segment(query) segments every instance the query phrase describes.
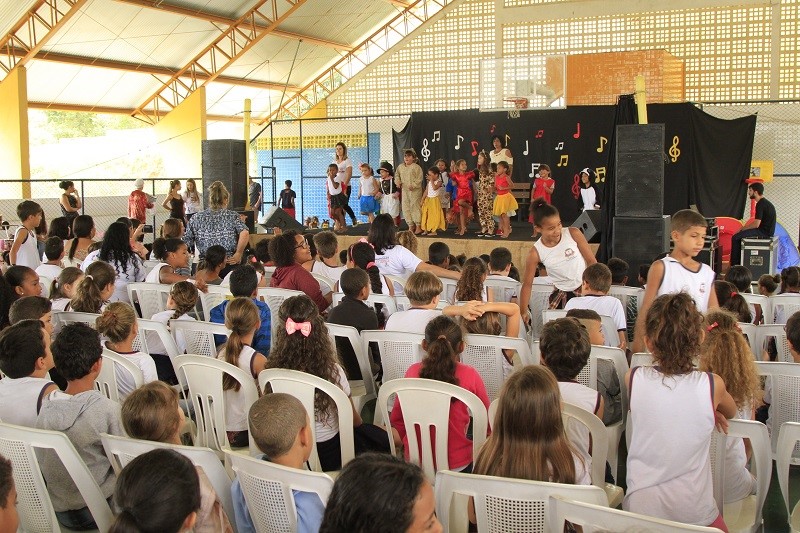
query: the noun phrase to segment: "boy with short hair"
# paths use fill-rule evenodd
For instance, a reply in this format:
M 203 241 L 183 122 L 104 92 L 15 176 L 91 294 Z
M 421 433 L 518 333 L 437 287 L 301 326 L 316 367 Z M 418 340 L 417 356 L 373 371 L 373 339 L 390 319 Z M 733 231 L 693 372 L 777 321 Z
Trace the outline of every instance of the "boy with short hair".
M 450 251 L 449 247 L 446 243 L 439 241 L 435 241 L 429 246 L 428 253 L 428 263 L 442 268 L 447 269 L 450 267 Z
M 93 387 L 103 364 L 101 343 L 98 333 L 88 325 L 76 323 L 64 326 L 52 345 L 53 358 L 57 369 L 67 381 L 67 389 L 63 392 L 56 390 L 45 397 L 35 425 L 41 429 L 60 431 L 68 437 L 97 483 L 104 497 L 108 499 L 113 495 L 116 477 L 103 448 L 99 435 L 103 433 L 124 436 L 119 404 L 107 398 Z M 54 452 L 44 449 L 40 454 L 40 464 L 58 521 L 66 528 L 80 530 L 93 529 L 97 527 L 91 514 L 73 480 Z
M 338 260 L 339 248 L 338 241 L 335 233 L 331 231 L 323 231 L 313 235 L 313 241 L 317 251 L 318 260 L 312 260 L 310 269 L 311 273 L 322 275 L 327 277 L 337 283 L 340 283 L 340 277 L 347 267 L 341 265 Z M 326 286 L 320 286 L 323 296 L 331 292 Z
M 50 350 L 50 333 L 44 329 L 40 320 L 22 320 L 7 328 L 0 335 L 0 369 L 6 375 L 0 382 L 0 420 L 7 423 L 30 427 L 35 427 L 38 414 L 45 396 L 58 389 L 57 385 L 48 378 L 48 371 L 54 367 L 53 356 Z
M 271 315 L 268 305 L 257 298 L 258 278 L 255 269 L 249 265 L 240 265 L 233 270 L 230 276 L 230 290 L 233 297 L 243 297 L 252 298 L 259 310 L 261 325 L 253 339 L 253 348 L 258 352 L 267 356 L 270 350 L 271 340 Z M 227 299 L 212 309 L 210 315 L 210 322 L 225 324 L 225 312 L 230 301 Z M 218 346 L 226 342 L 226 337 L 221 335 L 215 335 L 215 342 Z
M 305 464 L 311 454 L 314 444 L 311 428 L 311 422 L 301 402 L 293 396 L 283 393 L 272 393 L 261 396 L 251 407 L 249 413 L 249 435 L 263 454 L 262 459 L 282 466 L 305 471 Z M 297 516 L 297 533 L 316 533 L 319 529 L 325 509 L 324 504 L 316 493 L 292 490 Z M 249 512 L 238 478 L 231 485 L 231 495 L 233 502 L 238 533 L 255 533 L 256 529 Z
M 581 296 L 573 298 L 567 302 L 564 309 L 568 311 L 572 309 L 591 309 L 602 315 L 610 316 L 614 322 L 619 340 L 618 346 L 625 351 L 627 345 L 627 326 L 625 312 L 620 301 L 616 298 L 608 295 L 611 285 L 611 271 L 607 266 L 601 263 L 596 263 L 587 267 L 582 276 Z M 612 345 L 606 338 L 606 346 Z
M 61 262 L 65 253 L 63 240 L 60 237 L 54 236 L 47 239 L 44 252 L 47 261 L 35 269 L 39 277 L 43 276 L 51 280 L 56 280 L 63 270 L 63 266 Z
M 359 268 L 349 268 L 342 273 L 340 281 L 340 288 L 344 295 L 342 301 L 328 312 L 328 323 L 355 327 L 359 333 L 364 330 L 375 330 L 379 328 L 378 318 L 374 307 L 365 303 L 371 291 L 369 277 L 366 271 Z M 349 341 L 345 338 L 336 337 L 336 345 L 341 361 L 349 379 L 361 379 L 360 368 L 355 354 Z
M 490 254 L 490 259 L 488 264 L 489 270 L 488 278 L 496 279 L 513 282 L 517 280 L 510 276 L 511 270 L 513 266 L 512 261 L 512 255 L 509 249 L 504 247 L 495 247 Z M 509 295 L 507 290 L 506 296 L 511 298 L 506 300 L 512 303 L 517 303 L 518 294 L 515 292 Z M 495 297 L 496 302 L 500 300 Z
M 607 261 L 607 265 L 611 272 L 612 279 L 610 284 L 620 286 L 626 286 L 628 279 L 628 271 L 629 267 L 628 263 L 621 259 L 616 257 L 612 257 Z
M 38 250 L 36 234 L 36 229 L 42 221 L 43 211 L 39 204 L 30 200 L 26 200 L 17 205 L 17 214 L 21 222 L 21 226 L 16 230 L 13 243 L 9 253 L 9 260 L 12 265 L 18 265 L 30 267 L 35 270 L 41 263 L 41 258 Z
M 717 274 L 708 266 L 693 259 L 703 249 L 707 228 L 706 219 L 698 212 L 686 209 L 679 211 L 672 216 L 670 228 L 674 248 L 670 254 L 653 262 L 647 276 L 647 282 L 642 304 L 638 314 L 633 346 L 635 352 L 645 352 L 644 339 L 644 320 L 651 304 L 657 296 L 679 292 L 686 292 L 693 298 L 698 310 L 702 313 L 719 306 L 713 284 Z
M 604 401 L 603 422 L 607 426 L 622 420 L 620 395 L 621 391 L 619 380 L 612 362 L 606 359 L 597 359 L 597 389 L 603 397 Z M 578 320 L 587 331 L 591 345 L 605 346 L 605 338 L 603 334 L 601 317 L 596 311 L 588 309 L 573 309 L 567 312 L 567 316 Z
M 33 320 L 40 321 L 43 325 L 48 334 L 52 335 L 53 331 L 52 316 L 52 302 L 46 298 L 39 296 L 30 296 L 20 298 L 13 303 L 9 310 L 9 323 L 12 325 L 24 320 Z
M 295 205 L 296 193 L 291 189 L 292 185 L 292 180 L 285 180 L 285 188 L 280 193 L 279 198 L 280 208 L 293 218 L 296 216 Z

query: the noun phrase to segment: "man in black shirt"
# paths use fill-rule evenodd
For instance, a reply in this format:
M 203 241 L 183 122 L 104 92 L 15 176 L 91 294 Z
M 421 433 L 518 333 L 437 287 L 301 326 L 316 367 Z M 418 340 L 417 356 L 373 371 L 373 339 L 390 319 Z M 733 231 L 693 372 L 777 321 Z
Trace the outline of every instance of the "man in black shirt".
M 751 184 L 748 188 L 748 195 L 751 200 L 756 200 L 756 207 L 754 219 L 744 225 L 742 229 L 732 237 L 732 246 L 730 260 L 730 265 L 732 266 L 740 264 L 741 246 L 742 239 L 755 237 L 770 238 L 774 235 L 776 224 L 776 211 L 774 205 L 764 197 L 764 184 L 756 182 Z

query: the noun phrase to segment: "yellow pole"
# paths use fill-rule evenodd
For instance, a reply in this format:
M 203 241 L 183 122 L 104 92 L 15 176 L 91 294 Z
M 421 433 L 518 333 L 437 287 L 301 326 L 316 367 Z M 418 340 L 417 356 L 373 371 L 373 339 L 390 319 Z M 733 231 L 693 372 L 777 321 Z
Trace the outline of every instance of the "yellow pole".
M 637 107 L 639 124 L 648 124 L 647 111 L 646 92 L 645 83 L 645 79 L 643 75 L 637 75 L 635 79 L 635 100 Z
M 250 133 L 251 111 L 251 99 L 245 99 L 244 102 L 243 125 L 243 135 L 246 145 L 246 153 L 245 151 L 246 158 L 245 165 L 247 180 L 248 191 L 249 190 L 250 168 Z M 248 193 L 246 203 L 246 209 L 251 209 L 252 207 L 249 201 L 249 195 Z

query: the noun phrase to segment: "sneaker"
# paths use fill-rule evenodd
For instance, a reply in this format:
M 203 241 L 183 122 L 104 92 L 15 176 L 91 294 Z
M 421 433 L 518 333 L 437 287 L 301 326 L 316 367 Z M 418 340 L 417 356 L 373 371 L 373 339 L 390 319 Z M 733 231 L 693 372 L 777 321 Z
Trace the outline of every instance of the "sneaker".
M 485 233 L 481 232 L 482 233 L 477 233 L 476 236 L 479 237 L 484 237 L 486 236 Z

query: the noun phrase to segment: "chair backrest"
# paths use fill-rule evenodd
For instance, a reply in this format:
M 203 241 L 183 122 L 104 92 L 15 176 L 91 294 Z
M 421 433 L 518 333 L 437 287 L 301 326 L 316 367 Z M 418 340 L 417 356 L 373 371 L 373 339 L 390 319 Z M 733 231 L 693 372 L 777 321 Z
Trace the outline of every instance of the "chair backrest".
M 281 533 L 289 531 L 297 531 L 297 514 L 292 490 L 318 494 L 322 504 L 326 504 L 333 487 L 333 481 L 327 474 L 290 468 L 226 451 L 227 456 L 238 479 L 252 520 L 256 531 L 267 533 Z
M 634 298 L 637 311 L 641 308 L 644 294 L 644 289 L 638 287 L 626 286 L 612 285 L 608 294 L 618 299 L 623 304 L 623 309 L 627 310 L 629 302 Z
M 140 351 L 149 354 L 158 354 L 167 355 L 171 359 L 179 354 L 176 342 L 166 325 L 158 321 L 143 319 L 139 318 L 137 321 L 139 333 L 134 340 L 133 347 L 133 351 Z
M 566 317 L 568 311 L 561 309 L 544 309 L 542 312 L 542 321 L 543 325 L 550 321 Z
M 212 285 L 208 285 L 207 292 L 200 292 L 199 295 L 203 312 L 203 319 L 207 322 L 211 322 L 211 310 L 218 305 L 219 305 L 227 299 L 232 297 L 229 286 Z
M 55 311 L 53 315 L 52 321 L 62 326 L 65 325 L 75 323 L 80 323 L 85 324 L 95 329 L 96 329 L 96 320 L 101 315 L 93 313 L 78 312 L 72 311 Z
M 494 302 L 510 302 L 514 296 L 518 297 L 521 289 L 521 283 L 512 280 L 498 279 L 491 276 L 484 279 L 484 286 Z
M 125 372 L 132 377 L 135 387 L 133 388 L 140 388 L 144 383 L 143 374 L 141 370 L 135 363 L 116 353 L 106 348 L 103 348 L 103 363 L 99 374 L 94 383 L 94 388 L 99 391 L 106 397 L 118 403 L 121 403 L 118 377 L 121 373 Z
M 403 422 L 407 429 L 408 451 L 409 460 L 421 466 L 429 480 L 433 482 L 437 470 L 448 470 L 450 466 L 448 460 L 448 439 L 450 410 L 452 399 L 458 400 L 465 404 L 472 415 L 473 463 L 486 438 L 488 423 L 487 408 L 475 394 L 456 385 L 433 380 L 417 378 L 405 378 L 384 383 L 379 392 L 376 409 L 380 409 L 384 420 L 389 420 L 388 400 L 395 393 L 402 406 Z M 435 451 L 431 443 L 431 429 L 435 430 Z M 393 439 L 389 439 L 393 455 L 395 451 Z M 419 427 L 420 437 L 418 437 L 414 427 Z
M 726 440 L 732 438 L 749 439 L 752 449 L 751 462 L 751 470 L 756 475 L 757 488 L 755 496 L 751 496 L 754 502 L 736 510 L 736 516 L 731 516 L 726 520 L 731 530 L 759 531 L 763 523 L 762 511 L 769 487 L 772 474 L 772 457 L 769 434 L 767 428 L 763 423 L 750 420 L 730 419 L 727 434 L 714 431 L 712 435 L 710 450 L 710 457 L 715 497 L 718 507 L 724 516 L 725 508 L 724 504 L 725 480 Z
M 160 261 L 156 260 L 145 260 L 143 263 L 145 276 L 147 276 L 157 265 L 161 263 Z
M 372 372 L 369 356 L 361 337 L 357 329 L 351 326 L 332 324 L 326 324 L 329 336 L 334 344 L 337 337 L 344 338 L 348 340 L 355 355 L 356 356 L 366 394 L 369 399 L 377 397 L 377 387 Z M 356 382 L 358 378 L 351 380 Z
M 794 360 L 791 354 L 786 334 L 784 328 L 784 324 L 757 325 L 756 344 L 754 353 L 756 360 L 762 360 L 761 354 L 767 349 L 767 344 L 770 339 L 774 339 L 777 352 L 777 362 L 794 363 Z
M 319 274 L 311 272 L 311 275 L 316 279 L 320 286 L 320 290 L 325 294 L 328 292 L 334 292 L 336 281 L 326 276 Z
M 394 290 L 395 294 L 399 292 L 404 292 L 405 286 L 407 282 L 407 278 L 397 275 L 389 275 L 387 274 L 383 276 L 387 279 L 387 284 L 391 282 L 394 286 Z M 398 288 L 402 290 L 398 291 Z
M 649 352 L 638 352 L 631 355 L 630 369 L 638 366 L 654 366 L 655 362 L 654 355 Z
M 581 371 L 576 378 L 579 383 L 598 391 L 597 380 L 598 359 L 609 360 L 614 366 L 614 370 L 620 385 L 621 389 L 624 389 L 624 375 L 628 371 L 629 367 L 625 353 L 619 348 L 604 346 L 592 345 L 589 360 L 587 364 Z M 627 410 L 627 395 L 623 395 L 623 412 Z
M 772 299 L 769 297 L 764 295 L 751 293 L 739 293 L 749 305 L 760 305 L 761 307 L 764 324 L 772 324 L 774 321 L 774 312 L 772 306 Z
M 180 355 L 173 360 L 177 375 L 187 383 L 189 388 L 189 396 L 192 402 L 196 416 L 197 433 L 194 440 L 195 445 L 218 450 L 230 449 L 226 431 L 225 399 L 223 392 L 223 375 L 228 374 L 240 383 L 240 393 L 244 394 L 246 406 L 250 406 L 257 400 L 259 395 L 254 379 L 245 371 L 224 361 L 211 357 L 196 355 Z M 257 453 L 257 449 L 251 444 L 251 453 Z
M 747 340 L 754 358 L 755 359 L 759 358 L 760 351 L 758 348 L 758 326 L 751 323 L 738 322 L 738 325 L 740 330 Z
M 50 287 L 53 280 L 49 277 L 39 275 L 39 283 L 42 288 L 42 292 L 41 297 L 49 298 Z
M 796 422 L 786 422 L 780 426 L 776 455 L 776 463 L 777 475 L 781 491 L 787 511 L 787 516 L 792 517 L 793 513 L 793 509 L 790 505 L 789 475 L 790 467 L 798 442 L 800 442 L 800 423 Z
M 157 313 L 166 310 L 167 299 L 171 289 L 171 285 L 158 283 L 137 282 L 135 283 L 128 283 L 127 287 L 130 303 L 139 302 L 140 317 L 148 319 Z
M 268 287 L 262 287 L 257 290 L 257 297 L 266 303 L 270 309 L 271 319 L 271 339 L 275 339 L 278 325 L 278 312 L 280 307 L 285 300 L 290 297 L 305 294 L 304 292 L 296 290 Z
M 403 378 L 407 370 L 415 363 L 422 361 L 426 354 L 422 347 L 424 335 L 418 334 L 380 330 L 365 330 L 360 333 L 365 351 L 369 349 L 369 345 L 372 341 L 378 345 L 383 372 L 383 383 L 395 379 Z
M 779 323 L 779 318 L 783 318 L 780 322 L 785 324 L 789 317 L 796 312 L 800 310 L 800 294 L 790 293 L 785 293 L 770 297 L 771 310 L 772 314 L 775 318 L 775 323 Z
M 716 528 L 684 524 L 611 508 L 607 506 L 585 503 L 559 495 L 550 496 L 547 523 L 547 533 L 563 533 L 565 529 L 565 521 L 583 528 L 584 532 L 605 531 L 644 531 L 668 533 L 686 532 L 709 533 L 722 533 Z
M 267 390 L 267 385 L 271 386 L 272 392 L 287 393 L 299 399 L 305 408 L 310 420 L 317 420 L 314 404 L 315 391 L 319 390 L 331 398 L 336 405 L 341 447 L 341 462 L 342 468 L 354 458 L 353 408 L 349 398 L 338 386 L 318 377 L 299 371 L 273 368 L 264 370 L 259 373 L 258 382 L 261 390 Z M 311 424 L 314 443 L 309 463 L 313 471 L 322 472 L 317 452 L 315 423 Z
M 503 370 L 504 360 L 503 349 L 514 350 L 518 352 L 523 365 L 538 364 L 538 360 L 535 361 L 530 351 L 530 347 L 524 339 L 502 336 L 470 334 L 465 337 L 465 348 L 461 355 L 461 361 L 477 370 L 484 382 L 490 401 L 498 397 L 504 380 Z
M 473 497 L 478 531 L 511 531 L 522 533 L 547 532 L 550 497 L 556 495 L 569 499 L 602 506 L 608 506 L 607 496 L 603 490 L 594 486 L 563 484 L 487 476 L 440 470 L 436 476 L 435 491 L 437 516 L 443 526 L 443 531 L 466 531 L 466 515 L 458 504 L 457 495 Z
M 173 338 L 177 340 L 178 334 L 181 334 L 186 344 L 186 351 L 191 354 L 201 355 L 213 358 L 217 357 L 217 350 L 214 335 L 228 337 L 230 331 L 222 324 L 189 320 L 175 320 L 171 322 L 170 327 Z
M 440 299 L 451 303 L 455 301 L 456 288 L 457 284 L 457 280 L 446 278 L 440 278 L 441 283 L 442 281 L 443 289 L 440 295 Z
M 592 484 L 602 489 L 605 485 L 605 467 L 609 444 L 608 434 L 605 426 L 601 420 L 595 415 L 577 406 L 564 401 L 562 404 L 562 415 L 565 427 L 571 423 L 577 423 L 583 425 L 588 429 L 591 439 L 591 457 L 592 461 L 590 475 L 592 480 Z
M 548 308 L 549 304 L 549 298 L 555 288 L 552 284 L 542 285 L 533 283 L 528 305 L 530 311 L 531 329 L 531 337 L 536 340 L 540 335 L 543 324 L 542 317 L 542 311 Z
M 104 496 L 90 472 L 67 436 L 61 432 L 36 429 L 0 423 L 0 454 L 11 461 L 18 500 L 17 507 L 20 519 L 20 531 L 60 531 L 60 529 L 40 467 L 37 455 L 37 449 L 56 454 L 75 484 L 86 503 L 100 531 L 107 531 L 113 523 L 113 515 Z
M 771 392 L 770 417 L 772 450 L 775 454 L 777 449 L 779 430 L 785 422 L 800 422 L 800 365 L 793 363 L 771 362 L 755 361 L 759 374 L 767 376 L 771 379 Z
M 134 439 L 126 437 L 106 434 L 101 434 L 101 439 L 104 450 L 116 474 L 119 475 L 120 471 L 134 458 L 155 449 L 170 449 L 178 452 L 190 459 L 196 467 L 201 467 L 211 483 L 226 513 L 230 518 L 234 518 L 234 509 L 230 491 L 232 480 L 226 469 L 215 452 L 209 448 L 201 447 L 177 445 L 152 441 Z

